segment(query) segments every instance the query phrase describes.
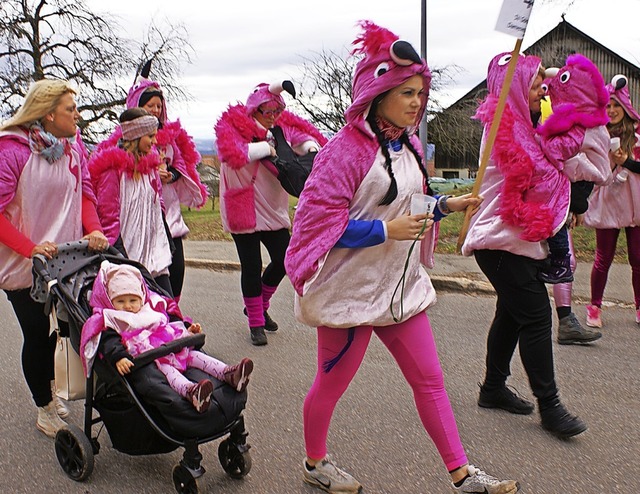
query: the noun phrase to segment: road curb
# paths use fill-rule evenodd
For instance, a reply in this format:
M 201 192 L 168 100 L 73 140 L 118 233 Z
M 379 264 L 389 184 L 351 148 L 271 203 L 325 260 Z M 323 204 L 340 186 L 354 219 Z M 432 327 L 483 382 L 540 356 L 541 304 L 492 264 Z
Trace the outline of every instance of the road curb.
M 454 277 L 448 276 L 432 275 L 430 277 L 433 285 L 436 290 L 447 291 L 456 291 L 473 294 L 495 294 L 493 288 L 489 283 L 470 279 L 462 277 Z M 240 271 L 240 263 L 236 261 L 208 260 L 202 259 L 185 259 L 185 265 L 191 267 L 216 271 Z

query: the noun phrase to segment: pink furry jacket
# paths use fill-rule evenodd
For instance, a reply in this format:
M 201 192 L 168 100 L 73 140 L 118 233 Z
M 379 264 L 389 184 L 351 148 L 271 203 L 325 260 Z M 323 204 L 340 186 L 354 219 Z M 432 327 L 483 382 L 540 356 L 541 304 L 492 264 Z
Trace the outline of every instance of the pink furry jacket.
M 249 143 L 262 141 L 266 140 L 266 130 L 257 125 L 256 121 L 246 114 L 244 105 L 239 104 L 230 107 L 221 117 L 215 127 L 218 151 L 221 162 L 232 168 L 237 169 L 248 164 L 248 154 Z M 323 146 L 328 141 L 312 124 L 292 113 L 285 110 L 278 119 L 276 124 L 281 127 L 288 142 L 294 147 L 306 141 L 312 140 Z M 278 174 L 274 166 L 265 164 L 273 173 Z
M 248 115 L 245 105 L 238 104 L 225 111 L 215 126 L 218 153 L 222 164 L 220 182 L 221 216 L 225 230 L 234 233 L 249 233 L 253 231 L 267 231 L 289 228 L 290 224 L 288 213 L 288 196 L 276 178 L 277 171 L 271 162 L 265 159 L 268 155 L 267 130 L 258 124 L 256 120 Z M 285 138 L 296 152 L 305 153 L 311 145 L 320 147 L 328 141 L 314 126 L 305 120 L 285 110 L 275 124 L 282 128 Z M 254 196 L 252 201 L 243 200 L 244 196 L 236 194 L 239 189 L 248 187 L 253 183 Z
M 134 155 L 116 146 L 103 145 L 91 155 L 88 166 L 92 184 L 97 196 L 97 211 L 105 234 L 112 246 L 120 235 L 120 180 L 123 173 L 132 178 L 134 173 L 151 174 L 151 184 L 157 195 L 161 198 L 162 185 L 158 171 L 160 163 L 159 155 L 154 151 L 144 156 L 136 163 Z M 162 209 L 164 210 L 164 205 L 161 200 Z

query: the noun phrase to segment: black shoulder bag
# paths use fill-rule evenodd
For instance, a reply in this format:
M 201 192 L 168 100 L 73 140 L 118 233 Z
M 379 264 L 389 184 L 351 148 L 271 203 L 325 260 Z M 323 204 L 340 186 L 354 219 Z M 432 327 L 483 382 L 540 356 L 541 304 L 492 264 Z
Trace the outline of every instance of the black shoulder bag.
M 311 171 L 314 159 L 318 152 L 310 152 L 301 156 L 296 154 L 286 140 L 282 130 L 279 126 L 274 126 L 270 130 L 275 139 L 277 156 L 270 158 L 274 165 L 278 171 L 278 179 L 285 190 L 292 196 L 299 197 L 304 187 L 305 182 Z

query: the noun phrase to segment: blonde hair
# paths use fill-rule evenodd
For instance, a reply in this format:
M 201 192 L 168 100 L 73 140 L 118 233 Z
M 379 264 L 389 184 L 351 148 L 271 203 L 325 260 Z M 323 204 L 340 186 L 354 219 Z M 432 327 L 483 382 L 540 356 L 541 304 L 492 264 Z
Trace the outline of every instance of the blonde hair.
M 33 83 L 26 94 L 25 99 L 22 105 L 15 115 L 0 126 L 0 130 L 4 130 L 9 128 L 32 123 L 41 119 L 48 114 L 54 111 L 59 104 L 62 97 L 68 93 L 77 94 L 76 90 L 65 80 L 49 80 L 45 79 Z

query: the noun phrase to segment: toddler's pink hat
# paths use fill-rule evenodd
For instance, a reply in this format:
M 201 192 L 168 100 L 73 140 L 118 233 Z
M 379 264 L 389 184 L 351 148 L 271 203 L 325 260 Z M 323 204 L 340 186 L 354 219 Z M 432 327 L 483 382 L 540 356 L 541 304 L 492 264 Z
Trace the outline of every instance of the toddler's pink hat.
M 113 265 L 106 271 L 107 283 L 107 291 L 110 300 L 122 295 L 135 295 L 144 300 L 144 293 L 142 285 L 142 279 L 138 269 L 130 265 L 124 264 L 120 265 Z

